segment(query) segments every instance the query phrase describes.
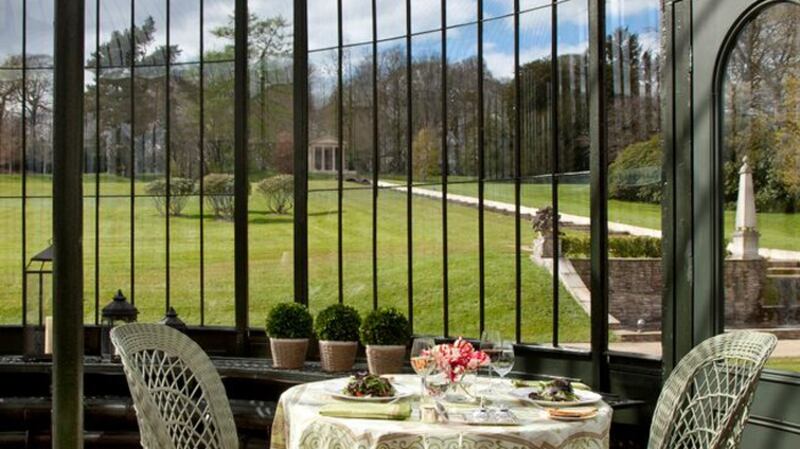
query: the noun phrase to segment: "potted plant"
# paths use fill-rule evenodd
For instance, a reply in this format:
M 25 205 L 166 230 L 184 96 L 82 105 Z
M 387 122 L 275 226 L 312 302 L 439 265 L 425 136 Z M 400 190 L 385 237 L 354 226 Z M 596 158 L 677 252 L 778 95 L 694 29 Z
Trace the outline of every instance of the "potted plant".
M 359 329 L 361 322 L 361 317 L 355 308 L 341 304 L 334 304 L 322 310 L 317 316 L 315 323 L 315 331 L 318 338 L 321 364 L 324 371 L 332 372 L 347 371 L 351 370 L 354 363 L 358 347 Z
M 543 258 L 551 258 L 560 253 L 560 248 L 556 249 L 556 241 L 553 235 L 554 224 L 560 220 L 560 215 L 555 214 L 553 208 L 548 206 L 538 210 L 531 221 L 532 229 L 537 233 L 537 237 L 534 241 L 533 246 L 535 256 Z
M 305 362 L 309 339 L 313 332 L 313 319 L 305 306 L 294 302 L 285 302 L 275 305 L 269 312 L 266 323 L 266 331 L 269 338 L 274 367 L 279 368 L 295 369 L 302 368 Z
M 406 346 L 410 338 L 410 326 L 406 317 L 394 308 L 379 308 L 367 315 L 361 326 L 360 333 L 361 341 L 366 347 L 366 353 L 370 373 L 380 375 L 400 372 L 405 360 Z

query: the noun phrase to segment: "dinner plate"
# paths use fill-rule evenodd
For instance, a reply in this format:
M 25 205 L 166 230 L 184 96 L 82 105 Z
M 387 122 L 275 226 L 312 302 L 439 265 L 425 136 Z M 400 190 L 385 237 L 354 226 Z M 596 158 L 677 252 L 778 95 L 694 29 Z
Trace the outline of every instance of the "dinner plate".
M 356 397 L 343 393 L 344 388 L 347 386 L 347 381 L 333 383 L 326 388 L 327 391 L 333 398 L 341 400 L 359 402 L 375 402 L 379 403 L 384 402 L 389 402 L 406 397 L 411 396 L 411 392 L 401 386 L 393 384 L 395 391 L 395 395 L 384 397 L 374 397 L 370 396 Z
M 531 387 L 527 387 L 525 388 L 518 388 L 511 391 L 511 395 L 521 400 L 545 407 L 566 407 L 593 404 L 599 402 L 602 398 L 600 395 L 594 392 L 585 390 L 573 390 L 578 399 L 573 401 L 556 401 L 538 400 L 530 399 L 529 395 L 532 393 L 540 390 L 539 388 Z

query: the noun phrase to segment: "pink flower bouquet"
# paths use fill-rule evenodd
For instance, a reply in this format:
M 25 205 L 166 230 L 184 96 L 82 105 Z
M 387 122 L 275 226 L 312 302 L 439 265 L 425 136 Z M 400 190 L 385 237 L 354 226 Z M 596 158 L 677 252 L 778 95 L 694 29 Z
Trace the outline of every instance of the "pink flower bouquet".
M 485 352 L 475 349 L 471 343 L 459 337 L 453 344 L 440 344 L 431 349 L 431 354 L 436 365 L 440 371 L 447 377 L 450 382 L 458 382 L 464 374 L 475 372 L 481 367 L 488 365 L 490 360 L 488 355 Z

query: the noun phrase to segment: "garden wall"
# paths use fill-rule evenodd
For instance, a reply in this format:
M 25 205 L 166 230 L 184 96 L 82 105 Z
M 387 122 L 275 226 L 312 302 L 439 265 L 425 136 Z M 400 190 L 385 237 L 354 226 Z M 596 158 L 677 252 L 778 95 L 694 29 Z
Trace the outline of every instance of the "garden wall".
M 635 329 L 638 319 L 644 319 L 649 330 L 660 326 L 662 306 L 662 263 L 660 259 L 631 259 L 609 259 L 609 313 L 620 321 L 623 328 Z M 779 326 L 780 316 L 762 306 L 761 298 L 766 282 L 766 262 L 762 260 L 726 260 L 725 267 L 726 324 L 734 326 Z M 585 285 L 590 286 L 590 263 L 588 259 L 570 259 Z

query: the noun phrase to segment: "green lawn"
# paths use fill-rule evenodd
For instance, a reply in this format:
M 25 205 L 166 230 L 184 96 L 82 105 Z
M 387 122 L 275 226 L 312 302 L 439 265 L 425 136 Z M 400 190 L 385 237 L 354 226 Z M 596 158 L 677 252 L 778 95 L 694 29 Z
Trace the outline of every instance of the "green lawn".
M 785 371 L 789 371 L 800 372 L 800 358 L 772 358 L 768 360 L 765 368 Z
M 800 214 L 759 213 L 758 218 L 761 247 L 800 251 L 800 241 L 797 237 L 797 231 L 800 227 Z M 630 202 L 609 199 L 609 220 L 622 223 L 654 229 L 661 229 L 661 205 Z M 589 216 L 590 198 L 588 184 L 561 184 L 559 188 L 559 213 L 585 216 Z M 522 188 L 521 205 L 532 207 L 544 207 L 552 204 L 551 189 L 547 184 L 524 184 Z M 514 203 L 514 184 L 488 182 L 485 186 L 485 199 Z M 448 191 L 457 194 L 477 196 L 477 184 L 476 183 L 448 185 Z M 725 211 L 726 235 L 731 235 L 734 225 L 735 211 Z
M 200 283 L 200 222 L 204 224 L 206 324 L 230 324 L 234 321 L 233 288 L 234 278 L 233 223 L 213 218 L 208 212 L 200 218 L 198 198 L 192 199 L 181 217 L 170 217 L 170 270 L 171 302 L 188 323 L 199 323 Z M 292 298 L 292 217 L 266 213 L 262 198 L 255 194 L 250 199 L 250 317 L 252 326 L 261 326 L 270 304 Z M 441 202 L 415 197 L 413 205 L 413 268 L 415 332 L 441 334 L 443 310 L 442 275 L 443 267 Z M 448 207 L 449 326 L 451 335 L 478 335 L 478 210 L 452 205 Z M 135 297 L 142 321 L 156 321 L 163 313 L 166 284 L 166 220 L 158 214 L 149 197 L 135 199 Z M 345 302 L 365 311 L 372 308 L 372 190 L 354 189 L 345 191 L 343 211 L 343 279 Z M 378 288 L 380 305 L 393 305 L 406 311 L 408 291 L 406 220 L 406 194 L 383 190 L 378 197 Z M 486 213 L 486 326 L 500 329 L 508 336 L 513 335 L 514 311 L 514 220 L 510 216 Z M 309 236 L 310 304 L 314 312 L 337 300 L 337 201 L 335 192 L 312 192 L 309 196 Z M 99 288 L 101 308 L 110 299 L 117 288 L 131 294 L 130 203 L 129 198 L 101 198 L 100 203 L 100 241 Z M 5 288 L 0 291 L 0 323 L 16 323 L 20 321 L 22 211 L 19 199 L 0 199 L 0 228 L 6 237 L 0 243 L 0 280 Z M 552 276 L 529 261 L 525 252 L 522 261 L 522 304 L 523 338 L 529 342 L 549 343 L 552 326 Z M 51 235 L 50 199 L 28 199 L 26 215 L 27 258 L 47 246 Z M 94 320 L 94 285 L 95 199 L 90 197 L 85 200 L 85 231 L 86 321 Z M 589 319 L 562 288 L 560 332 L 562 341 L 589 341 Z M 99 190 L 105 195 L 129 195 L 130 180 L 104 176 Z M 47 178 L 28 177 L 28 195 L 49 195 L 50 184 Z M 6 195 L 19 194 L 19 178 L 4 176 L 0 181 L 0 192 Z M 528 245 L 534 236 L 528 226 L 523 226 L 523 244 Z M 310 189 L 331 187 L 330 181 L 314 180 Z M 94 194 L 94 182 L 87 180 L 84 194 Z M 144 181 L 135 183 L 136 193 L 144 193 Z

